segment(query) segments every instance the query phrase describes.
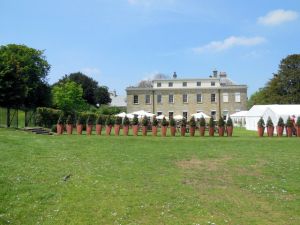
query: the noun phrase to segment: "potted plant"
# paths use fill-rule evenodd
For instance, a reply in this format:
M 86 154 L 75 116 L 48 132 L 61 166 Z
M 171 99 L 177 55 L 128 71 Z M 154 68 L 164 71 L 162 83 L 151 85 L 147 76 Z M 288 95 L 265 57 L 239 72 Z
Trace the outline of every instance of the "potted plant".
M 168 123 L 165 117 L 163 117 L 161 124 L 161 128 L 162 136 L 165 137 L 166 137 Z
M 83 118 L 80 114 L 77 118 L 76 126 L 77 134 L 80 135 L 82 134 L 83 126 L 83 121 L 84 123 Z
M 170 126 L 171 136 L 175 136 L 176 132 L 176 122 L 174 118 L 172 117 L 171 116 L 169 123 L 170 121 Z
M 228 117 L 226 124 L 226 132 L 228 137 L 231 137 L 233 132 L 233 123 L 231 117 Z
M 258 128 L 258 133 L 259 137 L 263 137 L 264 133 L 265 125 L 265 123 L 262 117 L 261 117 L 258 122 L 257 124 Z
M 108 137 L 111 133 L 111 130 L 113 125 L 113 121 L 110 115 L 108 116 L 107 117 L 105 122 L 106 128 L 106 134 Z
M 279 118 L 276 128 L 277 132 L 277 136 L 282 137 L 284 129 L 284 122 L 282 117 L 279 117 Z
M 288 117 L 286 124 L 286 129 L 287 137 L 292 137 L 292 131 L 293 125 L 292 121 L 290 117 Z
M 200 136 L 204 136 L 205 134 L 206 122 L 203 116 L 200 118 L 200 123 L 199 121 L 200 126 L 199 130 L 200 134 Z
M 103 126 L 105 122 L 103 116 L 99 115 L 96 121 L 96 133 L 97 135 L 101 135 L 102 131 L 102 126 Z
M 142 120 L 142 132 L 143 136 L 147 136 L 147 131 L 149 123 L 149 121 L 147 117 L 148 116 L 144 116 Z
M 63 115 L 60 115 L 60 116 L 57 122 L 57 134 L 59 135 L 63 134 L 64 126 L 64 122 Z
M 68 115 L 67 119 L 66 120 L 66 124 L 67 134 L 70 135 L 72 134 L 73 130 L 73 120 L 71 115 Z
M 152 123 L 152 136 L 157 136 L 157 131 L 158 121 L 154 115 Z
M 93 126 L 94 120 L 93 116 L 91 115 L 89 115 L 86 121 L 86 133 L 87 135 L 91 135 L 92 133 Z
M 138 136 L 139 123 L 138 118 L 137 116 L 134 116 L 132 123 L 133 134 L 134 136 Z
M 267 129 L 267 133 L 268 137 L 273 137 L 274 131 L 274 125 L 271 118 L 269 117 L 268 117 L 266 125 Z
M 115 136 L 119 136 L 120 131 L 120 127 L 122 123 L 122 118 L 120 117 L 116 117 L 115 122 L 114 128 L 115 134 Z
M 184 117 L 181 122 L 181 136 L 185 136 L 186 133 L 186 129 L 187 121 Z
M 215 122 L 213 118 L 214 117 L 211 117 L 208 124 L 209 128 L 209 136 L 214 136 L 215 128 Z
M 224 136 L 224 132 L 225 122 L 223 118 L 221 116 L 218 121 L 218 132 L 219 136 L 223 137 Z
M 123 122 L 123 134 L 124 136 L 128 136 L 130 122 L 128 117 L 126 116 L 125 115 Z
M 297 117 L 296 125 L 296 129 L 297 137 L 300 137 L 300 116 Z
M 192 116 L 189 122 L 189 128 L 190 136 L 194 136 L 195 134 L 196 122 L 194 116 Z

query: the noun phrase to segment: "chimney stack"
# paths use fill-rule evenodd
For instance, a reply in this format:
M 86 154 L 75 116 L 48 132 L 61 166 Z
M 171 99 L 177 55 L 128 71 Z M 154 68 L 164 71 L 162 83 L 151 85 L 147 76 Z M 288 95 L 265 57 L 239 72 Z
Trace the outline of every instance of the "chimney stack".
M 175 73 L 174 71 L 173 78 L 174 79 L 178 78 L 177 77 L 176 71 Z
M 213 70 L 213 77 L 217 78 L 218 72 L 217 70 Z

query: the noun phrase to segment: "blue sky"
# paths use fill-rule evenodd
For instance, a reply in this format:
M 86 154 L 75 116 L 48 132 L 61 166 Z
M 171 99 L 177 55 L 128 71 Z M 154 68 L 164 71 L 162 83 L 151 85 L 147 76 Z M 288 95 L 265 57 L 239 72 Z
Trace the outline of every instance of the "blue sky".
M 180 78 L 208 77 L 213 69 L 226 72 L 233 81 L 242 84 L 247 84 L 249 96 L 268 81 L 277 70 L 281 59 L 290 54 L 300 53 L 300 0 L 254 0 L 250 1 L 206 0 L 68 0 L 0 0 L 0 45 L 5 45 L 11 43 L 24 44 L 31 47 L 44 50 L 48 61 L 52 67 L 49 76 L 49 83 L 54 83 L 65 74 L 81 71 L 92 77 L 102 85 L 108 86 L 111 90 L 116 89 L 119 94 L 125 94 L 125 88 L 130 85 L 134 85 L 140 80 L 151 77 L 157 72 L 171 75 L 175 70 Z

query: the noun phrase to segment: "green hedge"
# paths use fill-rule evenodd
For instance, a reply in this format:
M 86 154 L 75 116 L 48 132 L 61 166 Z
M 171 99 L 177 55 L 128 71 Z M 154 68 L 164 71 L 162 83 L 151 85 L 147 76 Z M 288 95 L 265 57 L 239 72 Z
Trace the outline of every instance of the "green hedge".
M 51 126 L 55 124 L 56 124 L 60 116 L 63 112 L 60 110 L 58 110 L 50 108 L 42 107 L 38 107 L 36 111 L 36 123 L 37 125 L 49 128 L 53 127 Z

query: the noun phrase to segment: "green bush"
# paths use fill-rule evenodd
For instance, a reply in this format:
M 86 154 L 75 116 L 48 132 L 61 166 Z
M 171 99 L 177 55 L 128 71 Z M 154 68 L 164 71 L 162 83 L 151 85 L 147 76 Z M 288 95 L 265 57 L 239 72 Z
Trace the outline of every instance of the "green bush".
M 96 124 L 100 125 L 104 125 L 105 123 L 104 117 L 101 115 L 100 115 L 97 117 Z
M 60 125 L 64 124 L 65 120 L 64 122 L 64 118 L 63 114 L 61 114 L 57 122 L 57 124 L 61 124 Z
M 228 117 L 226 124 L 227 127 L 232 127 L 233 125 L 233 123 L 231 117 Z
M 268 117 L 266 125 L 268 127 L 274 127 L 274 125 L 271 118 L 269 117 Z
M 35 121 L 37 125 L 44 127 L 50 128 L 53 126 L 51 125 L 57 124 L 57 122 L 60 116 L 63 112 L 60 110 L 58 110 L 50 108 L 42 107 L 38 107 L 36 111 L 36 121 Z
M 277 125 L 277 126 L 281 127 L 285 127 L 283 126 L 285 125 L 282 117 L 279 117 L 279 119 Z
M 286 127 L 293 127 L 293 125 L 292 121 L 290 117 L 289 116 L 286 122 Z
M 126 116 L 125 115 L 123 122 L 124 127 L 125 126 L 129 126 L 130 125 L 130 121 L 128 117 Z
M 79 125 L 83 125 L 85 120 L 84 121 L 84 117 L 83 116 L 79 114 L 77 117 L 76 123 Z
M 300 116 L 297 117 L 296 126 L 300 126 Z
M 117 125 L 121 125 L 122 123 L 122 118 L 120 117 L 116 117 L 115 120 L 115 124 Z
M 192 127 L 196 127 L 196 122 L 194 116 L 192 116 L 189 122 L 189 125 Z
M 206 122 L 203 116 L 200 118 L 200 125 L 201 127 L 205 127 L 206 126 Z
M 218 121 L 218 127 L 224 127 L 225 126 L 225 122 L 223 118 L 221 116 Z
M 164 116 L 161 124 L 163 126 L 168 126 L 168 122 Z
M 71 125 L 73 124 L 73 119 L 71 115 L 68 115 L 67 119 L 66 120 L 66 124 Z
M 138 117 L 136 116 L 134 116 L 132 123 L 132 125 L 138 125 L 139 124 Z
M 112 120 L 111 116 L 109 116 L 106 118 L 105 125 L 110 126 L 114 125 L 113 124 L 113 118 Z
M 158 121 L 156 117 L 156 116 L 153 117 L 152 126 L 158 126 Z
M 142 122 L 142 126 L 148 126 L 149 125 L 149 121 L 147 117 L 148 116 L 144 116 Z
M 187 123 L 186 117 L 185 119 L 184 117 L 181 121 L 181 127 L 186 127 Z
M 215 126 L 215 122 L 213 118 L 211 117 L 208 124 L 210 128 L 214 128 Z
M 172 116 L 170 119 L 170 126 L 175 127 L 176 126 L 176 122 L 174 118 Z
M 95 121 L 95 117 L 93 115 L 89 115 L 86 121 L 86 124 L 89 125 L 93 125 Z
M 262 117 L 261 117 L 257 124 L 259 128 L 260 127 L 265 127 L 265 123 Z

